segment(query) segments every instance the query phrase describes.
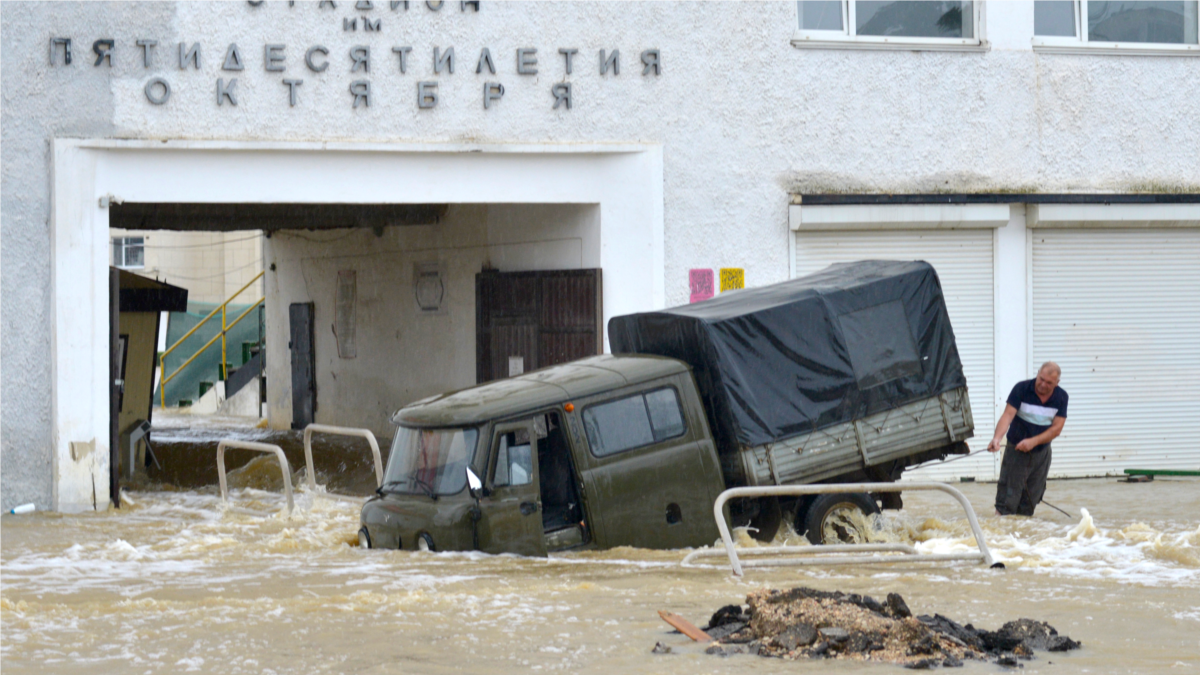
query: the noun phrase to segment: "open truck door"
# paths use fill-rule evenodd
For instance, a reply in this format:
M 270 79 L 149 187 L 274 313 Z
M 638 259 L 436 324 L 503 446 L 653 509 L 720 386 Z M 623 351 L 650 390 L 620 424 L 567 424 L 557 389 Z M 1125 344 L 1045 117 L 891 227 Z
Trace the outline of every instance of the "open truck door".
M 490 441 L 487 477 L 484 481 L 488 494 L 479 501 L 478 541 L 480 550 L 489 553 L 512 553 L 531 556 L 546 556 L 543 527 L 542 508 L 538 468 L 538 442 L 533 419 L 497 424 L 493 429 Z

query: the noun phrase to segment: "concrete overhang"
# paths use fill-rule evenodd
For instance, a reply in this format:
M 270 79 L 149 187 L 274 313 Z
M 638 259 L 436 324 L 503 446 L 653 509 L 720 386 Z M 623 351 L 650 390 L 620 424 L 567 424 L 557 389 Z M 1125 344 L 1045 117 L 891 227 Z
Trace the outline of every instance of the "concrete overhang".
M 1027 208 L 1027 228 L 1200 228 L 1200 203 L 1181 203 L 1176 204 L 1030 204 Z
M 119 311 L 124 312 L 187 312 L 188 290 L 124 270 L 119 270 Z
M 789 226 L 792 231 L 829 231 L 907 229 L 983 229 L 1003 227 L 1010 219 L 1009 204 L 867 204 L 845 205 L 789 205 Z
M 229 231 L 262 230 L 266 232 L 291 229 L 322 230 L 340 228 L 380 228 L 388 226 L 429 225 L 440 222 L 449 207 L 445 204 L 244 203 L 164 203 L 124 202 L 110 206 L 110 227 L 132 230 Z

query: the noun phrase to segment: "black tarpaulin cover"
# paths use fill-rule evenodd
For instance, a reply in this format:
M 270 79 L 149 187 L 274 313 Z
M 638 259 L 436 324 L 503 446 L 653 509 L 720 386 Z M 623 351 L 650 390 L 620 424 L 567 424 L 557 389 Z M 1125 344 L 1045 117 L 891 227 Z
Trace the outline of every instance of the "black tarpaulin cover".
M 925 262 L 862 261 L 836 264 L 808 276 L 768 286 L 728 292 L 705 301 L 670 309 L 611 318 L 608 328 L 613 353 L 642 353 L 674 357 L 691 365 L 707 409 L 710 425 L 722 451 L 771 442 L 852 420 L 966 385 L 938 278 L 932 266 Z

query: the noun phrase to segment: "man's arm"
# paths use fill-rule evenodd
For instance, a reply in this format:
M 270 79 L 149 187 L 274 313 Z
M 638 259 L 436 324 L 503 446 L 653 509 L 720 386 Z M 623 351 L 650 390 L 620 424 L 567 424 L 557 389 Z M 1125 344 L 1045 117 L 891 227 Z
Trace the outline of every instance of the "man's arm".
M 1003 439 L 1017 412 L 1016 408 L 1010 404 L 1006 404 L 1005 410 L 1001 417 L 998 421 L 995 429 L 994 436 L 987 448 L 989 452 L 998 452 L 1003 446 Z
M 1056 416 L 1048 429 L 1040 434 L 1026 439 L 1017 444 L 1016 447 L 1019 451 L 1026 452 L 1030 451 L 1035 447 L 1050 442 L 1059 436 L 1065 424 L 1065 418 Z

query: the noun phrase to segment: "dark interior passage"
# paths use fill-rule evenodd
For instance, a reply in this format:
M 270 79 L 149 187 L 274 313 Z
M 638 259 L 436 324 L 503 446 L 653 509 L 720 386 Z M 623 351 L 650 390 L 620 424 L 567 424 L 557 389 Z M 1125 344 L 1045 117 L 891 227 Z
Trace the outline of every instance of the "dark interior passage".
M 547 533 L 566 528 L 579 526 L 584 517 L 575 483 L 569 447 L 558 413 L 549 413 L 547 417 L 547 437 L 538 443 L 538 461 L 543 509 L 543 526 Z

